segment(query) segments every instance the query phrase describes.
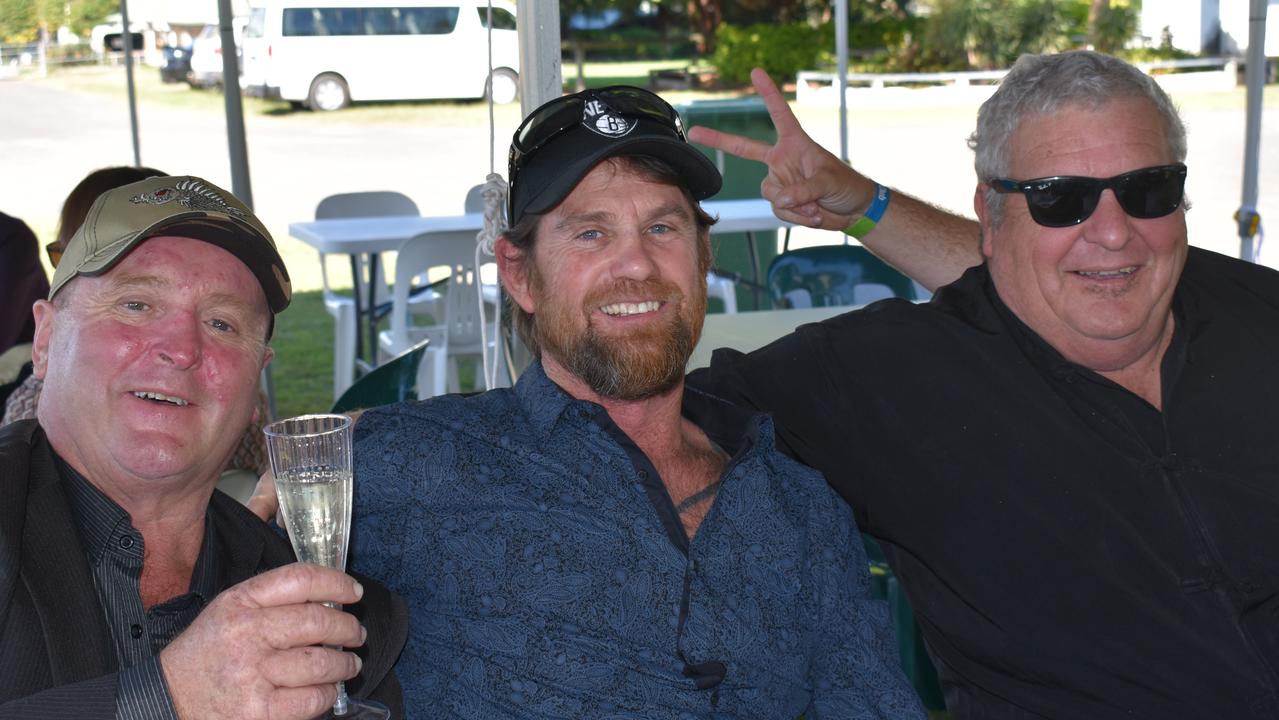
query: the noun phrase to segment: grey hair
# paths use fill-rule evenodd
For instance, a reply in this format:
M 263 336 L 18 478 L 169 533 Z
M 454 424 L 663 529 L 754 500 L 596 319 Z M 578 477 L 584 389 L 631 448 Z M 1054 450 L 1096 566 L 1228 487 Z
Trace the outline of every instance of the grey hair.
M 1008 177 L 1011 167 L 1010 141 L 1022 121 L 1029 117 L 1050 114 L 1066 106 L 1094 109 L 1110 101 L 1146 98 L 1161 117 L 1171 162 L 1184 162 L 1187 150 L 1185 127 L 1173 102 L 1153 78 L 1127 62 L 1111 56 L 1091 51 L 1073 51 L 1056 54 L 1021 56 L 1000 84 L 999 88 L 979 109 L 976 129 L 968 140 L 969 147 L 975 151 L 975 166 L 978 182 L 987 184 L 992 178 Z M 995 225 L 1002 220 L 1003 196 L 988 188 L 983 199 Z

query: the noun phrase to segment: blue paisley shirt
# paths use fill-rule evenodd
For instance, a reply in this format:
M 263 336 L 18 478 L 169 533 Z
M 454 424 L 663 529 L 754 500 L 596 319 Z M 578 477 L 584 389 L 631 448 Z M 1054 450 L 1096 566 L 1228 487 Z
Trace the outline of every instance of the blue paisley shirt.
M 410 717 L 505 718 L 922 718 L 918 700 L 900 670 L 886 606 L 870 598 L 866 557 L 850 511 L 818 474 L 776 451 L 771 420 L 693 390 L 685 390 L 683 413 L 731 456 L 715 500 L 690 543 L 653 465 L 598 405 L 566 395 L 535 363 L 512 389 L 393 405 L 366 412 L 356 424 L 354 569 L 379 579 L 408 599 L 412 621 L 409 641 L 397 667 Z

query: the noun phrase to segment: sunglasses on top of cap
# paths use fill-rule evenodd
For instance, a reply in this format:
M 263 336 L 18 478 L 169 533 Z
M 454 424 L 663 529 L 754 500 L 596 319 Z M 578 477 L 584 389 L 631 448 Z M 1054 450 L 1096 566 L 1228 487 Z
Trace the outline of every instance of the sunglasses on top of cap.
M 508 180 L 514 186 L 518 174 L 531 156 L 557 136 L 582 124 L 587 103 L 599 102 L 614 114 L 627 118 L 648 119 L 672 131 L 672 138 L 686 140 L 677 111 L 658 95 L 640 88 L 628 86 L 611 86 L 605 88 L 590 90 L 553 100 L 534 110 L 521 124 L 513 137 L 509 157 Z
M 998 193 L 1020 193 L 1025 196 L 1031 218 L 1040 225 L 1048 227 L 1067 227 L 1083 223 L 1095 211 L 1104 190 L 1111 189 L 1123 210 L 1133 218 L 1148 219 L 1168 216 L 1182 204 L 1187 168 L 1183 163 L 1139 169 L 1106 179 L 1076 176 L 1055 176 L 1022 181 L 1000 178 L 989 180 L 988 185 Z

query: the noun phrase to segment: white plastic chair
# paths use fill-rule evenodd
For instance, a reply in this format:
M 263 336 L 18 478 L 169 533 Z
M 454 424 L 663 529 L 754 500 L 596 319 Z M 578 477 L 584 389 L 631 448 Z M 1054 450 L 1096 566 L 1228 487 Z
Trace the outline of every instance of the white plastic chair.
M 725 314 L 737 313 L 736 283 L 729 278 L 717 275 L 713 272 L 707 272 L 707 296 L 718 298 L 722 301 Z
M 465 213 L 482 213 L 485 209 L 485 201 L 483 195 L 483 191 L 487 185 L 480 184 L 474 186 L 468 190 L 464 203 L 464 209 Z
M 426 233 L 406 242 L 397 255 L 389 329 L 379 334 L 379 347 L 384 354 L 397 354 L 425 338 L 431 339 L 419 376 L 419 390 L 422 397 L 461 391 L 458 375 L 458 358 L 464 356 L 480 357 L 484 348 L 479 315 L 480 282 L 474 264 L 476 242 L 474 230 L 446 233 Z M 444 294 L 443 317 L 436 316 L 436 325 L 412 325 L 407 290 L 413 277 L 438 267 L 448 267 L 449 276 Z M 483 372 L 476 374 L 482 387 Z
M 335 400 L 355 381 L 355 350 L 360 318 L 356 317 L 354 298 L 334 292 L 328 280 L 325 253 L 320 253 L 320 259 L 325 309 L 335 320 L 334 367 L 334 396 Z M 317 206 L 315 216 L 317 220 L 324 219 L 411 215 L 420 214 L 416 204 L 408 197 L 395 191 L 368 191 L 332 195 L 321 200 Z M 369 278 L 369 259 L 361 256 L 357 261 L 353 291 L 364 301 L 368 296 L 368 282 L 374 282 L 375 304 L 382 304 L 388 297 L 382 266 L 379 262 L 377 277 Z M 438 296 L 425 295 L 415 299 L 418 304 L 429 304 L 433 308 Z

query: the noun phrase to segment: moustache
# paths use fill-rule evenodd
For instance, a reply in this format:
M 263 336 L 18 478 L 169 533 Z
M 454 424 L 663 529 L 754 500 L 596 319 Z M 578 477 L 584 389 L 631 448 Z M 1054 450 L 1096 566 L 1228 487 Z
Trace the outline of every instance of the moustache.
M 588 293 L 583 304 L 589 311 L 602 306 L 616 303 L 655 300 L 661 302 L 677 302 L 683 300 L 684 294 L 675 284 L 662 280 L 651 280 L 641 281 L 625 279 L 617 281 L 606 287 L 598 288 Z

